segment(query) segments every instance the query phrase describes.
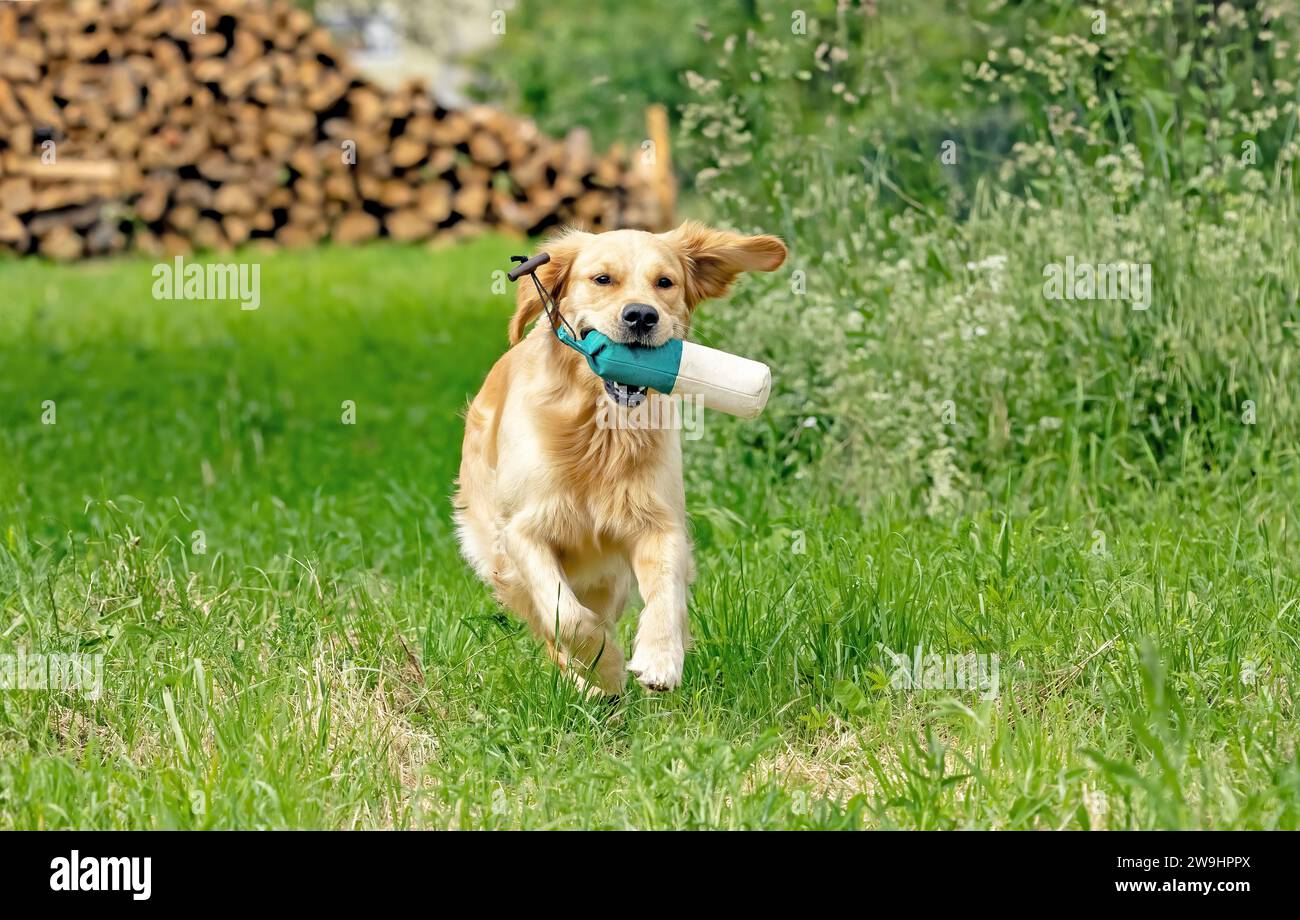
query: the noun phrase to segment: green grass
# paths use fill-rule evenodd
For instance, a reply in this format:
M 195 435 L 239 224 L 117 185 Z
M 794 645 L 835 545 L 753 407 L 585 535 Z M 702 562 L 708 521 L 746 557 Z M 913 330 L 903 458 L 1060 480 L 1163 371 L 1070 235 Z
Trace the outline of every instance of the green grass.
M 1031 464 L 1013 474 L 989 511 L 935 520 L 913 498 L 883 498 L 869 517 L 812 466 L 799 478 L 737 438 L 744 426 L 726 419 L 686 452 L 699 571 L 691 617 L 697 641 L 679 692 L 653 696 L 635 686 L 615 705 L 580 698 L 460 561 L 448 516 L 465 403 L 503 347 L 511 293 L 493 293 L 492 275 L 521 244 L 492 238 L 440 251 L 395 246 L 260 255 L 262 306 L 150 299 L 151 263 L 135 259 L 57 268 L 33 262 L 0 264 L 0 653 L 78 651 L 104 654 L 103 697 L 35 690 L 0 691 L 0 827 L 909 827 L 1298 827 L 1300 820 L 1295 693 L 1300 555 L 1292 506 L 1300 478 L 1286 467 L 1222 478 L 1194 469 L 1153 489 L 1086 482 L 1076 462 L 1062 481 L 1045 480 Z M 1001 695 L 892 689 L 883 648 L 913 650 L 1000 655 Z M 344 400 L 355 401 L 356 425 L 341 424 Z M 44 401 L 54 401 L 57 423 L 42 424 Z

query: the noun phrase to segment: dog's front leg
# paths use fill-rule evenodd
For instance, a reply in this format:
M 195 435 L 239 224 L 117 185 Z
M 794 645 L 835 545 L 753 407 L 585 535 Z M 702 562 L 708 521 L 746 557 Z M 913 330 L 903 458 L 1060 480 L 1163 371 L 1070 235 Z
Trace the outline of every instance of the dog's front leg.
M 688 604 L 688 585 L 690 578 L 690 545 L 684 530 L 671 529 L 649 532 L 636 541 L 632 548 L 632 564 L 645 605 L 637 629 L 634 654 L 627 666 L 642 685 L 653 690 L 672 690 L 681 683 L 685 652 L 689 643 Z
M 591 681 L 604 693 L 615 694 L 621 691 L 625 674 L 622 656 L 610 623 L 579 601 L 563 572 L 554 549 L 522 522 L 513 522 L 503 530 L 504 546 L 522 581 L 532 603 L 531 625 L 550 647 L 557 663 L 580 681 Z

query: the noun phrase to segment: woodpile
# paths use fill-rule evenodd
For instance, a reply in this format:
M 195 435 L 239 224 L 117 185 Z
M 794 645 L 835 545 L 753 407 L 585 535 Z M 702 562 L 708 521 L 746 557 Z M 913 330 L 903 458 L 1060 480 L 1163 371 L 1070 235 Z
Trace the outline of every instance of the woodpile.
M 660 229 L 671 221 L 667 171 L 617 148 L 598 155 L 583 129 L 557 140 L 542 135 L 532 122 L 486 107 L 449 111 L 418 81 L 394 90 L 380 89 L 352 71 L 329 35 L 308 13 L 284 0 L 210 0 L 199 5 L 175 0 L 45 0 L 35 3 L 0 2 L 0 249 L 64 260 L 134 248 L 171 256 L 197 249 L 223 250 L 251 242 L 300 247 L 326 239 L 349 244 L 383 236 L 408 241 L 497 229 L 532 235 L 558 223 Z

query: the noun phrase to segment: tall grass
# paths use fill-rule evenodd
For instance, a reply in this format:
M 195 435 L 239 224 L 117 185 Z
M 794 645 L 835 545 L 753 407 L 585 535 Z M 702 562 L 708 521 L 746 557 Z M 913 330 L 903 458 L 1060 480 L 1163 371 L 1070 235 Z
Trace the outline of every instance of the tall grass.
M 898 489 L 914 494 L 931 514 L 962 504 L 989 505 L 1009 472 L 1029 468 L 1055 489 L 1081 469 L 1092 489 L 1150 488 L 1201 466 L 1240 478 L 1295 462 L 1297 307 L 1295 157 L 1297 20 L 1284 8 L 1204 8 L 1152 2 L 1085 8 L 1063 3 L 1017 6 L 989 3 L 813 8 L 805 37 L 772 7 L 745 34 L 713 39 L 719 51 L 708 72 L 687 77 L 695 98 L 683 108 L 683 160 L 695 169 L 695 186 L 719 220 L 782 233 L 794 243 L 787 277 L 752 283 L 702 330 L 741 351 L 767 356 L 779 370 L 775 408 L 762 441 L 792 473 L 825 459 L 865 506 Z M 1147 310 L 1104 299 L 1061 300 L 1046 296 L 1045 270 L 1068 261 L 1150 265 L 1155 297 Z M 975 61 L 968 66 L 928 52 L 929 33 L 921 29 L 908 47 L 901 30 L 941 8 L 960 24 L 954 39 Z M 975 120 L 997 117 L 1001 130 L 970 130 Z
M 687 443 L 688 496 L 700 572 L 691 613 L 696 642 L 680 692 L 654 696 L 633 686 L 616 706 L 582 699 L 459 560 L 447 512 L 465 401 L 502 347 L 509 299 L 492 293 L 491 276 L 518 244 L 491 239 L 437 253 L 393 246 L 262 256 L 263 308 L 150 300 L 148 264 L 133 260 L 68 268 L 26 263 L 0 267 L 10 301 L 0 355 L 10 373 L 0 379 L 0 653 L 78 651 L 105 655 L 103 696 L 44 690 L 0 691 L 0 827 L 1295 827 L 1300 817 L 1294 703 L 1297 567 L 1294 473 L 1275 464 L 1244 481 L 1193 465 L 1174 488 L 1125 488 L 1121 462 L 1081 450 L 1059 475 L 1012 463 L 988 505 L 927 516 L 923 500 L 904 492 L 884 494 L 865 517 L 831 464 L 788 468 L 774 440 L 746 448 L 751 427 L 709 416 L 710 442 Z M 1000 655 L 1000 694 L 896 688 L 885 649 L 910 652 Z M 356 400 L 357 425 L 341 424 L 341 400 Z M 42 401 L 57 401 L 57 424 L 41 424 Z M 715 335 L 740 336 L 714 316 Z

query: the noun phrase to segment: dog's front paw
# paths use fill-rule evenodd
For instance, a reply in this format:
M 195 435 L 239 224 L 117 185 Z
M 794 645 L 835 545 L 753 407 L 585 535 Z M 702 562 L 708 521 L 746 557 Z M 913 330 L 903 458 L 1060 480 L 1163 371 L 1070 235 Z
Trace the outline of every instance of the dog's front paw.
M 627 663 L 627 670 L 636 676 L 639 683 L 647 689 L 655 691 L 667 691 L 675 689 L 681 684 L 684 655 L 684 650 L 657 649 L 638 646 L 632 659 Z

